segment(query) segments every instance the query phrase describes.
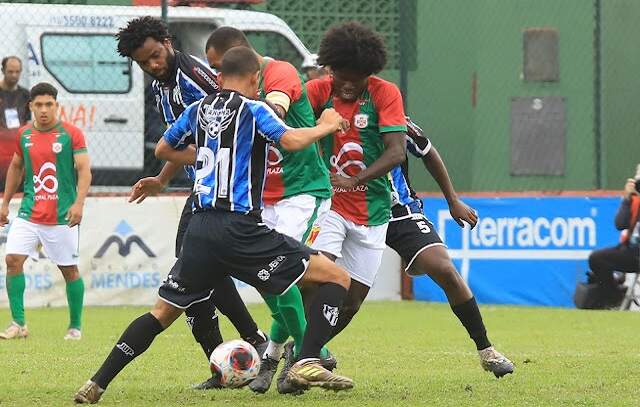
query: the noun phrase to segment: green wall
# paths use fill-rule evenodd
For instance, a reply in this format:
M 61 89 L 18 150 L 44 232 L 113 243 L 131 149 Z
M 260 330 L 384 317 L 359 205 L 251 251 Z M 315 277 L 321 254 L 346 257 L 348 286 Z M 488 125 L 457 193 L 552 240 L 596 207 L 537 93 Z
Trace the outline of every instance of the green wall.
M 461 0 L 428 0 L 418 2 L 418 69 L 410 74 L 408 110 L 426 129 L 443 157 L 459 190 L 530 190 L 591 189 L 595 181 L 593 115 L 593 9 L 590 3 L 583 0 L 538 0 L 534 2 L 523 0 L 484 0 L 480 2 Z M 566 126 L 567 149 L 565 176 L 510 176 L 510 98 L 516 96 L 542 96 L 557 95 L 566 97 Z M 559 30 L 560 81 L 555 83 L 530 83 L 520 79 L 522 67 L 522 30 L 531 27 L 555 27 Z M 418 170 L 420 163 L 412 163 L 412 181 L 418 190 L 437 190 L 437 186 L 425 172 Z M 477 106 L 473 107 L 471 101 L 472 78 L 475 72 L 477 76 Z
M 634 175 L 636 163 L 640 163 L 640 109 L 637 104 L 640 94 L 640 53 L 637 46 L 637 41 L 640 37 L 640 0 L 610 0 L 602 2 L 602 24 L 603 28 L 602 43 L 602 117 L 603 175 L 604 187 L 608 189 L 622 189 L 625 179 Z

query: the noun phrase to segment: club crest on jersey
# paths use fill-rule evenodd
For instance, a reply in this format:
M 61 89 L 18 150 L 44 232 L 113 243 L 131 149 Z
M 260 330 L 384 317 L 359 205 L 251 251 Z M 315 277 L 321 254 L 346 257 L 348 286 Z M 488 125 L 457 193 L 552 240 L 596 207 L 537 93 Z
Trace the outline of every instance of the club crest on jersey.
M 57 154 L 58 152 L 59 154 L 62 150 L 62 144 L 58 142 L 54 142 L 52 145 L 52 151 Z
M 354 117 L 354 125 L 356 128 L 363 129 L 367 127 L 368 125 L 368 117 L 370 117 L 366 114 L 361 114 L 356 114 Z

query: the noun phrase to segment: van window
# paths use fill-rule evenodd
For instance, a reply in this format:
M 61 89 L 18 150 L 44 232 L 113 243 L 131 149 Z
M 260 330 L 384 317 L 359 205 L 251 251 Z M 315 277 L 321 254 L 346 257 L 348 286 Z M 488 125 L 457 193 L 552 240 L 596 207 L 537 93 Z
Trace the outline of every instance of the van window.
M 268 56 L 278 60 L 283 60 L 288 62 L 298 69 L 300 69 L 303 59 L 303 57 L 295 46 L 284 36 L 279 33 L 271 31 L 244 31 L 244 32 L 253 48 L 260 54 L 264 56 Z
M 131 72 L 129 59 L 119 56 L 116 49 L 116 40 L 112 34 L 78 34 L 44 33 L 41 38 L 42 61 L 45 67 L 69 93 L 127 93 L 131 87 Z

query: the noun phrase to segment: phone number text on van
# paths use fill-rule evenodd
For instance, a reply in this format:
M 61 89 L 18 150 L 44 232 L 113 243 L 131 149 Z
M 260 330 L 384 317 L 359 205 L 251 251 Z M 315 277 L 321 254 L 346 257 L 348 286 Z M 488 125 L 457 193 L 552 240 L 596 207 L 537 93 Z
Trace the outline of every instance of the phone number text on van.
M 114 27 L 114 18 L 111 16 L 97 16 L 75 15 L 66 15 L 62 16 L 51 16 L 49 24 L 54 25 L 70 27 L 89 27 L 110 28 Z

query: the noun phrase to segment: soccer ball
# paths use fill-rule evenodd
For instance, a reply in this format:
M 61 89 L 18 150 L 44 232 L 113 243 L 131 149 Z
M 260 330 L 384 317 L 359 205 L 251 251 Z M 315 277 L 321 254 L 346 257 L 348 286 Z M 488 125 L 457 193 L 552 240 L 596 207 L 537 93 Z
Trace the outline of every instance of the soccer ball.
M 210 368 L 214 376 L 219 378 L 222 386 L 229 388 L 237 388 L 246 384 L 252 380 L 257 376 L 260 366 L 260 357 L 255 349 L 252 345 L 245 341 L 238 339 L 220 344 L 212 353 L 210 359 Z

